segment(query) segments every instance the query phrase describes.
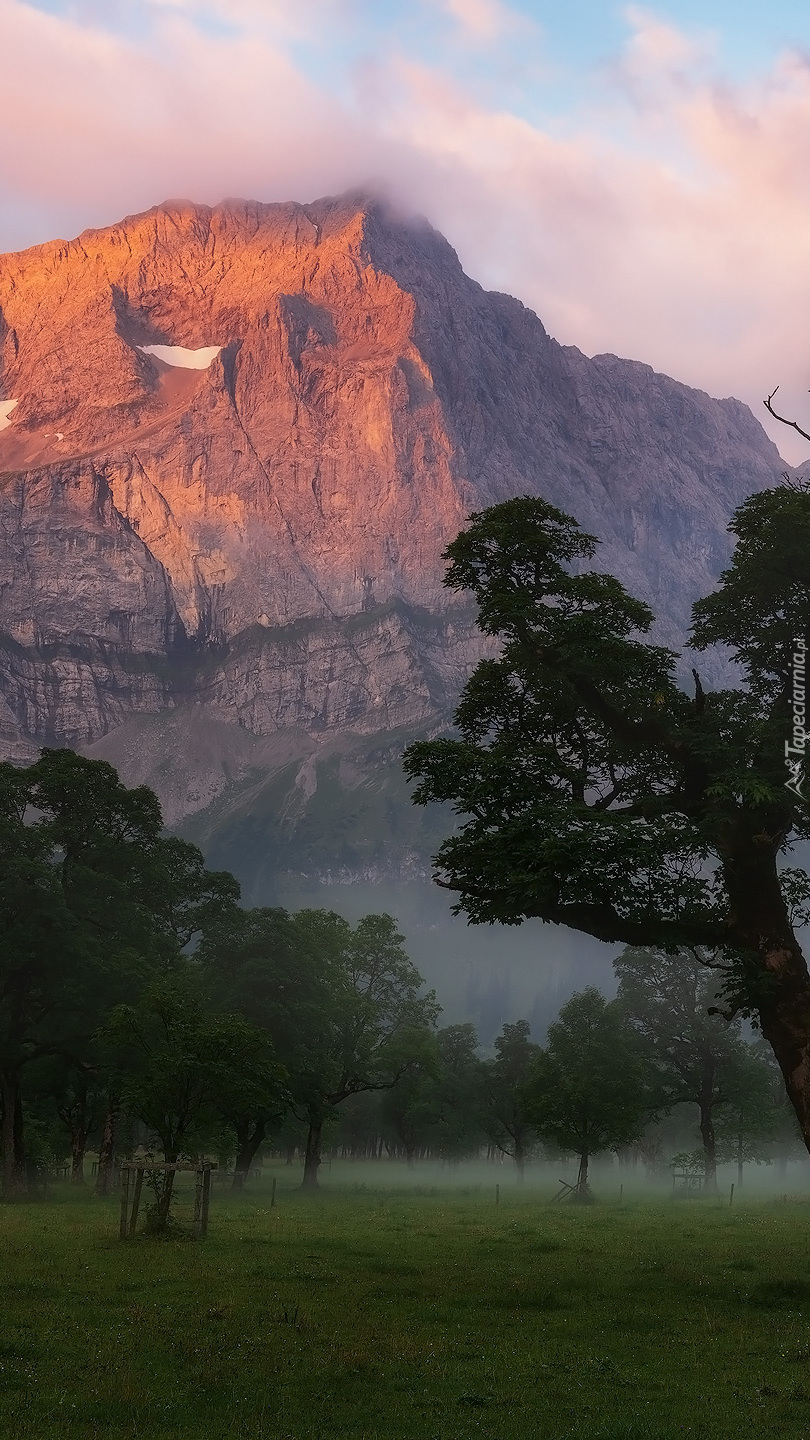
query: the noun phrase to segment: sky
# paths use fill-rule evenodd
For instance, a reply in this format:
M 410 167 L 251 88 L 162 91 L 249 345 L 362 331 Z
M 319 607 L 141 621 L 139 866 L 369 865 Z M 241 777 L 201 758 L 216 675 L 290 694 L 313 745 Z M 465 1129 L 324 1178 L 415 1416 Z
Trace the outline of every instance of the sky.
M 306 201 L 348 189 L 368 188 L 426 217 L 453 243 L 467 272 L 485 286 L 511 292 L 536 311 L 555 338 L 593 355 L 608 351 L 640 360 L 717 396 L 735 395 L 749 403 L 790 463 L 810 462 L 810 445 L 768 419 L 761 401 L 778 384 L 782 411 L 810 428 L 810 10 L 808 1 L 674 0 L 647 5 L 591 0 L 318 0 L 0 0 L 0 250 L 12 250 L 108 224 L 171 197 L 213 204 L 226 197 Z

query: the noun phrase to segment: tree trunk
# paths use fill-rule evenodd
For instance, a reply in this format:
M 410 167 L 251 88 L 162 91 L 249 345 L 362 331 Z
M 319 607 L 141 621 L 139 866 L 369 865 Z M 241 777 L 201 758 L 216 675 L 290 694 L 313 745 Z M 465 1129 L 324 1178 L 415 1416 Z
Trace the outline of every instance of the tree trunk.
M 588 1190 L 588 1184 L 587 1182 L 588 1174 L 589 1152 L 585 1149 L 581 1154 L 575 1191 L 577 1195 L 585 1195 Z
M 723 868 L 736 929 L 733 939 L 742 949 L 755 952 L 759 959 L 759 989 L 758 1014 L 762 1033 L 770 1045 L 783 1076 L 786 1090 L 796 1115 L 805 1146 L 810 1152 L 810 976 L 805 958 L 791 926 L 777 870 L 777 857 L 770 845 L 766 851 L 761 834 L 743 834 L 743 846 L 724 860 Z
M 715 1065 L 714 1058 L 707 1055 L 704 1061 L 699 1100 L 699 1124 L 704 1156 L 704 1185 L 706 1192 L 717 1193 L 716 1165 L 716 1141 L 713 1118 Z
M 164 1225 L 168 1223 L 172 1201 L 175 1177 L 176 1172 L 172 1171 L 164 1172 L 163 1183 L 160 1198 L 158 1205 L 158 1214 L 161 1221 Z
M 311 1110 L 305 1152 L 304 1173 L 301 1187 L 306 1190 L 313 1190 L 318 1188 L 318 1169 L 321 1163 L 321 1156 L 320 1152 L 323 1123 L 323 1117 Z
M 99 1151 L 98 1168 L 94 1194 L 100 1197 L 107 1196 L 113 1188 L 115 1155 L 115 1135 L 119 1104 L 118 1096 L 110 1095 L 108 1099 Z
M 162 1183 L 159 1188 L 157 1206 L 157 1214 L 161 1227 L 166 1227 L 169 1222 L 176 1172 L 171 1170 L 162 1173 Z M 168 1164 L 176 1164 L 180 1151 L 179 1142 L 175 1148 L 166 1144 L 166 1137 L 161 1137 L 163 1148 L 164 1161 Z
M 84 1161 L 87 1139 L 87 1133 L 82 1125 L 74 1129 L 71 1138 L 71 1185 L 84 1185 L 85 1181 L 84 1168 Z
M 2 1194 L 4 1198 L 9 1198 L 23 1187 L 24 1170 L 19 1168 L 18 1159 L 19 1138 L 17 1132 L 17 1112 L 20 1099 L 19 1082 L 17 1076 L 4 1073 L 0 1076 L 0 1097 L 2 1101 L 2 1138 L 3 1174 Z
M 744 1148 L 744 1138 L 741 1131 L 737 1138 L 737 1184 L 738 1190 L 742 1188 L 743 1180 Z
M 265 1138 L 266 1132 L 266 1120 L 257 1121 L 252 1131 L 250 1125 L 236 1126 L 237 1150 L 233 1183 L 233 1191 L 241 1191 L 252 1164 L 259 1149 Z
M 786 1090 L 798 1120 L 805 1146 L 810 1152 L 810 979 L 804 959 L 797 944 L 795 948 L 786 946 L 769 952 L 763 957 L 766 968 L 777 981 L 772 994 L 760 1005 L 759 1014 L 762 1033 L 770 1044 L 784 1079 Z
M 71 1185 L 83 1185 L 85 1180 L 84 1173 L 84 1157 L 89 1133 L 87 1088 L 85 1084 L 80 1088 L 71 1111 L 67 1117 L 71 1136 Z
M 518 1185 L 522 1185 L 525 1180 L 525 1149 L 521 1138 L 516 1136 L 514 1140 L 514 1158 L 517 1170 L 517 1181 Z

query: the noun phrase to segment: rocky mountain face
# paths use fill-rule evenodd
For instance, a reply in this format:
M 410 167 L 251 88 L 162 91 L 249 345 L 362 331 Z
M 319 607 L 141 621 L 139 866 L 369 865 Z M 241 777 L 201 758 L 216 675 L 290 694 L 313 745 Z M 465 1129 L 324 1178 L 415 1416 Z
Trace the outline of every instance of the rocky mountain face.
M 128 780 L 147 780 L 161 793 L 171 823 L 195 813 L 196 836 L 209 840 L 274 803 L 276 816 L 310 814 L 319 779 L 365 795 L 384 829 L 400 830 L 402 807 L 380 778 L 400 740 L 446 722 L 481 646 L 470 607 L 442 588 L 442 552 L 472 511 L 520 493 L 544 494 L 603 540 L 598 561 L 660 613 L 659 639 L 680 644 L 693 598 L 709 588 L 729 553 L 727 519 L 746 494 L 773 483 L 785 466 L 749 410 L 735 399 L 715 400 L 638 364 L 608 355 L 590 359 L 550 338 L 537 317 L 511 297 L 486 292 L 464 274 L 453 250 L 426 222 L 405 219 L 365 197 L 347 196 L 306 205 L 228 202 L 214 209 L 173 201 L 111 227 L 0 259 L 0 562 L 0 749 L 23 760 L 44 743 L 66 743 L 115 760 Z M 177 347 L 197 352 L 199 368 L 187 368 Z M 359 805 L 356 829 L 368 834 L 367 809 Z

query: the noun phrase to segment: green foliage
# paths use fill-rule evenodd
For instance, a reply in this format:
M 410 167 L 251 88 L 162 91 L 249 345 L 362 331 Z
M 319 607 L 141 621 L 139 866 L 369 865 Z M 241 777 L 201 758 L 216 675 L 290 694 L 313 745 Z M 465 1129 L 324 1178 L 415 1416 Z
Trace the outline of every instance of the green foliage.
M 455 718 L 459 736 L 411 745 L 404 760 L 417 804 L 451 803 L 460 823 L 435 856 L 437 882 L 458 894 L 456 909 L 474 921 L 518 924 L 531 915 L 615 942 L 674 953 L 702 949 L 724 962 L 723 998 L 733 1011 L 755 1017 L 778 1060 L 806 1144 L 810 1147 L 810 976 L 794 927 L 810 910 L 810 881 L 782 863 L 796 840 L 810 838 L 810 784 L 804 796 L 805 662 L 810 635 L 810 493 L 788 487 L 763 492 L 741 505 L 732 523 L 737 549 L 714 594 L 694 605 L 693 647 L 729 646 L 742 684 L 707 693 L 696 670 L 691 697 L 674 681 L 675 656 L 645 639 L 653 616 L 613 578 L 584 568 L 596 545 L 572 520 L 543 501 L 523 497 L 475 515 L 447 551 L 449 587 L 473 592 L 483 630 L 500 641 L 498 657 L 481 662 L 465 687 Z
M 330 995 L 330 960 L 345 923 L 321 911 L 294 917 L 281 908 L 257 908 L 233 911 L 202 938 L 194 957 L 211 1008 L 237 1012 L 267 1033 L 279 1060 L 285 1067 L 294 1097 L 303 1099 L 301 1087 L 313 1053 L 327 1044 Z
M 737 1162 L 740 1179 L 744 1162 L 771 1163 L 784 1147 L 795 1149 L 801 1138 L 794 1113 L 785 1095 L 784 1084 L 769 1048 L 761 1043 L 753 1046 L 744 1046 L 735 1057 L 728 1079 L 728 1094 L 718 1116 L 717 1133 L 719 1160 Z
M 283 1083 L 284 1074 L 264 1033 L 239 1015 L 214 1016 L 203 1010 L 191 972 L 176 971 L 153 982 L 140 1004 L 115 1008 L 107 1023 L 103 1037 L 120 1067 L 119 1091 L 128 1110 L 144 1122 L 160 1145 L 164 1158 L 172 1162 L 203 1149 L 221 1116 L 238 1096 L 238 1103 L 283 1115 L 288 1097 Z
M 410 1062 L 391 1087 L 385 1090 L 379 1105 L 379 1122 L 393 1150 L 404 1154 L 411 1163 L 415 1157 L 436 1156 L 449 1161 L 457 1161 L 478 1151 L 484 1138 L 480 1065 L 477 1035 L 473 1023 L 450 1025 L 439 1030 L 425 1029 L 418 1045 L 410 1044 Z
M 791 636 L 803 632 L 810 564 L 810 496 L 777 490 L 754 497 L 737 515 L 738 551 L 715 596 L 697 606 L 694 643 L 731 642 L 747 669 L 749 688 L 688 696 L 674 682 L 674 655 L 644 639 L 653 616 L 612 577 L 580 568 L 594 553 L 595 541 L 545 501 L 523 498 L 472 516 L 469 527 L 448 548 L 448 586 L 472 590 L 484 630 L 501 641 L 499 658 L 482 661 L 467 684 L 455 717 L 460 737 L 412 745 L 404 757 L 416 803 L 451 802 L 463 822 L 436 855 L 439 882 L 459 893 L 458 905 L 472 920 L 517 923 L 529 915 L 581 929 L 605 940 L 667 946 L 702 944 L 730 952 L 759 951 L 749 904 L 737 904 L 742 872 L 760 867 L 775 882 L 777 854 L 807 828 L 806 805 L 785 787 L 784 741 L 789 732 L 784 677 L 787 651 L 755 643 L 755 627 L 771 613 Z M 763 559 L 769 561 L 767 595 L 745 608 L 740 597 Z M 775 921 L 788 925 L 782 908 Z
M 407 956 L 394 920 L 385 914 L 364 916 L 355 927 L 333 912 L 306 910 L 292 916 L 280 908 L 238 912 L 204 938 L 195 955 L 213 1004 L 234 1006 L 269 1035 L 285 1071 L 292 1101 L 316 1134 L 313 1167 L 318 1169 L 320 1128 L 350 1096 L 385 1089 L 420 1073 L 430 1061 L 430 1034 L 439 1011 L 433 994 L 421 995 L 423 980 Z M 230 1114 L 243 1155 L 264 1136 L 267 1120 L 263 1112 Z
M 717 1161 L 736 1159 L 740 1170 L 746 1160 L 762 1160 L 778 1132 L 780 1108 L 787 1107 L 784 1086 L 767 1047 L 747 1044 L 742 1036 L 739 1016 L 727 1016 L 720 1001 L 724 989 L 725 969 L 721 961 L 710 965 L 693 953 L 668 954 L 661 950 L 628 947 L 613 963 L 619 983 L 617 1002 L 641 1044 L 657 1080 L 659 1103 L 668 1109 L 686 1102 L 697 1107 L 703 1147 L 701 1164 L 711 1185 Z
M 514 1157 L 520 1170 L 534 1131 L 520 1088 L 538 1057 L 525 1021 L 507 1025 L 495 1043 L 495 1058 L 482 1065 L 473 1025 L 452 1025 L 436 1031 L 439 1007 L 411 961 L 391 915 L 367 915 L 354 926 L 330 911 L 240 910 L 236 882 L 226 874 L 209 872 L 195 847 L 162 835 L 158 803 L 148 790 L 127 791 L 110 767 L 63 752 L 46 752 L 27 772 L 0 766 L 0 925 L 6 943 L 0 951 L 0 1072 L 6 1176 L 24 1166 L 24 1128 L 52 1137 L 68 1136 L 77 1176 L 86 1144 L 118 1114 L 124 1147 L 129 1126 L 143 1126 L 151 1144 L 169 1161 L 207 1149 L 234 1154 L 239 1182 L 266 1141 L 305 1123 L 309 1177 L 317 1172 L 323 1128 L 334 1124 L 342 1105 L 352 1103 L 355 1135 L 385 1136 L 411 1158 L 423 1151 L 455 1162 L 489 1140 Z M 171 1182 L 159 1199 L 167 1217 Z M 368 1105 L 357 1097 L 384 1096 Z
M 243 1178 L 265 1137 L 280 1126 L 290 1104 L 321 1124 L 348 1096 L 389 1086 L 420 1065 L 439 1009 L 410 961 L 391 916 L 365 916 L 354 928 L 334 913 L 238 909 L 239 887 L 230 874 L 207 871 L 201 853 L 187 842 L 163 835 L 158 801 L 147 789 L 127 790 L 111 767 L 64 751 L 47 751 L 27 771 L 0 765 L 0 1071 L 5 1187 L 9 1194 L 24 1167 L 22 1084 L 68 1132 L 77 1175 L 90 1134 L 117 1114 L 139 1120 L 170 1162 L 207 1144 L 227 1145 L 223 1125 L 236 1141 L 238 1174 Z M 171 1181 L 159 1201 L 167 1219 Z
M 25 769 L 0 764 L 0 1083 L 2 1087 L 4 1192 L 10 1192 L 21 1182 L 25 1159 L 21 1127 L 13 1136 L 11 1114 L 19 1110 L 20 1090 L 27 1068 L 48 1056 L 73 1076 L 65 1089 L 98 1081 L 100 1060 L 95 1038 L 114 1006 L 132 1003 L 157 976 L 178 961 L 179 951 L 211 924 L 233 910 L 240 891 L 233 877 L 207 872 L 201 853 L 185 842 L 164 837 L 158 798 L 145 787 L 127 789 L 111 766 L 64 750 L 43 750 L 38 762 Z M 65 1121 L 75 1142 L 83 1125 L 73 1105 L 67 1105 Z
M 739 507 L 728 529 L 738 538 L 737 548 L 716 592 L 698 601 L 694 608 L 693 642 L 699 649 L 718 643 L 728 646 L 742 666 L 751 690 L 768 704 L 791 689 L 794 648 L 797 637 L 806 641 L 810 635 L 810 597 L 807 562 L 810 551 L 810 505 L 807 493 L 787 486 L 753 495 Z
M 185 948 L 193 941 L 224 921 L 232 925 L 236 923 L 236 909 L 240 896 L 239 884 L 229 872 L 207 870 L 202 852 L 197 847 L 175 836 L 161 836 L 144 858 L 141 877 L 151 914 L 160 925 L 170 945 Z
M 488 1132 L 500 1150 L 514 1158 L 520 1175 L 533 1137 L 533 1128 L 526 1113 L 524 1089 L 539 1053 L 539 1047 L 530 1040 L 530 1027 L 528 1021 L 523 1020 L 506 1024 L 494 1042 L 495 1058 L 485 1063 L 482 1070 L 486 1117 Z
M 619 982 L 617 1000 L 622 1012 L 644 1046 L 649 1063 L 657 1068 L 662 1103 L 670 1107 L 684 1102 L 699 1103 L 707 1085 L 715 1105 L 728 1101 L 746 1049 L 741 1039 L 739 1016 L 728 1020 L 721 1012 L 720 1000 L 724 976 L 723 967 L 713 968 L 688 951 L 671 954 L 656 948 L 627 947 L 614 962 L 614 972 Z
M 476 1152 L 484 1136 L 484 1123 L 481 1064 L 478 1055 L 478 1038 L 473 1024 L 467 1023 L 448 1026 L 439 1030 L 436 1039 L 436 1068 L 423 1095 L 424 1114 L 422 1129 L 423 1144 L 428 1151 L 449 1160 L 457 1160 Z
M 625 1022 L 619 1005 L 606 1001 L 599 991 L 591 987 L 571 998 L 561 1009 L 559 1019 L 549 1026 L 547 1046 L 536 1055 L 523 1089 L 524 1114 L 544 1140 L 564 1151 L 574 1151 L 580 1158 L 580 1190 L 585 1187 L 589 1157 L 599 1152 L 631 1144 L 638 1139 L 656 1104 L 651 1076 L 636 1039 Z
M 698 1148 L 688 1151 L 680 1151 L 672 1157 L 670 1164 L 673 1171 L 681 1172 L 690 1178 L 695 1180 L 702 1179 L 705 1175 L 705 1154 L 702 1148 Z

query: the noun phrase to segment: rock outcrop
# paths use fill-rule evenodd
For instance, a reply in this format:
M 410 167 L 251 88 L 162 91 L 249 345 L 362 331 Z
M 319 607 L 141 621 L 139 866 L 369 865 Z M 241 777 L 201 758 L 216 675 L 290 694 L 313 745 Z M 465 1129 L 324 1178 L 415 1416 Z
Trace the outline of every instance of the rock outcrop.
M 442 588 L 442 551 L 471 511 L 520 493 L 542 493 L 603 539 L 599 560 L 660 613 L 659 638 L 680 643 L 693 597 L 709 588 L 728 554 L 727 520 L 744 495 L 774 482 L 785 466 L 748 409 L 735 400 L 714 400 L 636 363 L 605 355 L 591 359 L 550 339 L 538 318 L 511 297 L 485 292 L 464 274 L 452 249 L 426 222 L 403 219 L 366 197 L 346 196 L 307 205 L 228 202 L 214 209 L 173 201 L 107 229 L 0 258 L 0 400 L 16 400 L 0 433 L 0 748 L 19 759 L 46 742 L 97 747 L 170 795 L 173 817 L 204 806 L 259 761 L 250 737 L 276 737 L 260 764 L 288 755 L 291 733 L 302 764 L 315 741 L 435 725 L 445 720 L 482 646 L 468 605 Z M 160 781 L 168 765 L 170 726 L 148 774 L 138 757 L 139 717 L 187 713 L 218 729 L 216 770 L 174 790 Z M 160 346 L 217 351 L 205 369 L 185 369 L 151 353 Z

